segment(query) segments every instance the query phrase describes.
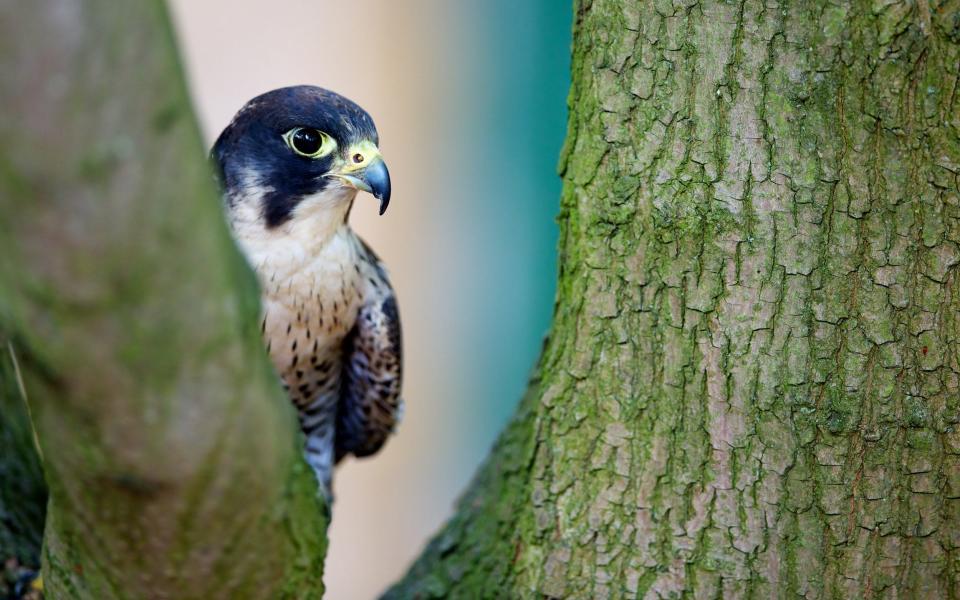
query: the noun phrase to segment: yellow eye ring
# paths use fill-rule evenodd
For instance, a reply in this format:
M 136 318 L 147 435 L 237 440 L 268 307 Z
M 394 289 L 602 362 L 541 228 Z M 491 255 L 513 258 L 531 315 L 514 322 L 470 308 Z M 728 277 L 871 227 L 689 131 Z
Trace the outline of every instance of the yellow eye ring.
M 325 133 L 314 128 L 304 127 L 296 127 L 284 133 L 282 137 L 290 148 L 299 155 L 309 158 L 321 158 L 327 156 L 336 149 L 337 145 L 333 137 Z

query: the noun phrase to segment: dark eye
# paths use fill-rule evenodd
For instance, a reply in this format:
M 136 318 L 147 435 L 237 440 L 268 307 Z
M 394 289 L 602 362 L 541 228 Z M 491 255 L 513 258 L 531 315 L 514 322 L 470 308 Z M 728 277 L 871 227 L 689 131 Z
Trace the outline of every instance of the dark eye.
M 298 127 L 289 131 L 283 136 L 287 143 L 294 151 L 303 156 L 313 158 L 327 155 L 336 145 L 334 140 L 328 135 L 314 128 Z
M 292 137 L 292 142 L 295 149 L 301 153 L 307 155 L 312 155 L 319 151 L 322 145 L 322 137 L 319 131 L 312 129 L 299 129 Z

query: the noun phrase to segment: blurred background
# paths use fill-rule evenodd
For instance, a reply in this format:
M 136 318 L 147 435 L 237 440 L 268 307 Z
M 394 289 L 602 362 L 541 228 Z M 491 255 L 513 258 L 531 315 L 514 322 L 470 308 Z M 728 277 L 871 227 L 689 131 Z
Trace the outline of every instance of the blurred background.
M 353 225 L 387 263 L 398 296 L 404 329 L 406 414 L 396 437 L 374 459 L 348 461 L 336 472 L 334 513 L 326 571 L 329 599 L 372 599 L 399 577 L 446 518 L 519 399 L 546 332 L 553 303 L 556 262 L 556 217 L 560 187 L 556 165 L 565 130 L 572 3 L 555 0 L 452 2 L 448 0 L 358 0 L 351 2 L 308 0 L 171 0 L 170 5 L 194 100 L 207 143 L 211 143 L 236 112 L 249 98 L 276 87 L 306 83 L 324 86 L 352 98 L 370 112 L 379 127 L 382 150 L 393 177 L 393 198 L 387 215 L 378 218 L 374 199 L 359 198 L 352 215 Z

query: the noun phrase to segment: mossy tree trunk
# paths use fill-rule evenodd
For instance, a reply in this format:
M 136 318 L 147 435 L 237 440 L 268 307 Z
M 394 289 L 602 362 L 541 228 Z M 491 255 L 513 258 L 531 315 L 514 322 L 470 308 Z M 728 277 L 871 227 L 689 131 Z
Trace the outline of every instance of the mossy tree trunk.
M 960 593 L 960 148 L 960 2 L 949 0 L 907 2 L 580 0 L 576 8 L 569 134 L 563 157 L 559 294 L 552 331 L 531 390 L 450 521 L 388 598 L 557 597 L 959 597 Z
M 41 446 L 50 498 L 43 544 L 43 574 L 49 598 L 319 598 L 326 528 L 313 477 L 302 459 L 295 418 L 270 369 L 259 340 L 255 281 L 230 241 L 182 80 L 163 3 L 96 0 L 21 2 L 0 0 L 0 104 L 5 114 L 0 122 L 0 369 L 5 428 L 3 463 L 24 455 L 33 438 L 7 408 L 25 406 L 13 365 L 16 360 Z M 36 549 L 36 521 L 5 511 L 2 531 L 16 531 L 28 555 Z M 23 469 L 4 468 L 0 473 L 33 486 L 29 455 Z M 0 509 L 14 501 L 2 494 Z M 20 481 L 3 481 L 4 492 Z

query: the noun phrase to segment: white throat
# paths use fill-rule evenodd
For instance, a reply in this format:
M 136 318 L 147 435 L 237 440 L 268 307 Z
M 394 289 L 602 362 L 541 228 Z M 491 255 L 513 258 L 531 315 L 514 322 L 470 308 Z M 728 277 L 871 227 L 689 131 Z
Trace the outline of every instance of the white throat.
M 287 221 L 273 228 L 268 227 L 265 221 L 262 200 L 265 194 L 270 191 L 263 188 L 250 189 L 240 197 L 233 198 L 228 218 L 233 233 L 252 266 L 259 271 L 269 263 L 270 271 L 283 265 L 282 270 L 295 269 L 315 259 L 334 238 L 348 229 L 347 219 L 357 191 L 340 185 L 305 198 L 295 207 Z

